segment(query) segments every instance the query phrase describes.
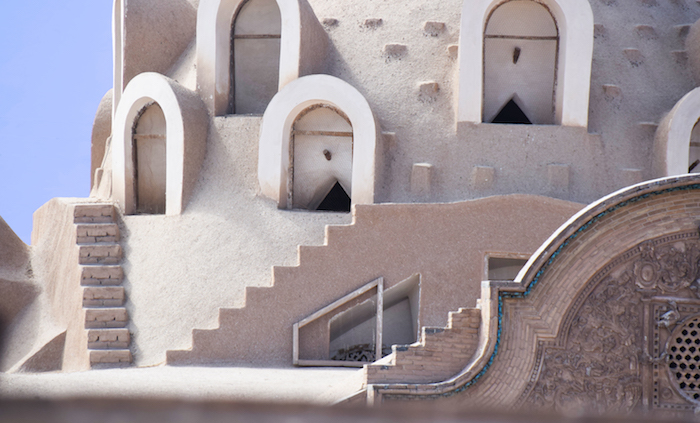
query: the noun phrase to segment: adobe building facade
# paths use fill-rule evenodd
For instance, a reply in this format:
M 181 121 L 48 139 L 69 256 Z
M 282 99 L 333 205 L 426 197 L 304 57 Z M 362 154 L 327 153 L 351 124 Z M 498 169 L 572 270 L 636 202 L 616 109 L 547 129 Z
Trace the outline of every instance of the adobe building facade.
M 700 160 L 700 23 L 700 4 L 687 0 L 477 0 L 350 2 L 311 0 L 114 0 L 114 86 L 98 106 L 92 136 L 92 190 L 88 198 L 53 199 L 35 212 L 31 246 L 25 245 L 0 221 L 0 280 L 8 294 L 2 301 L 3 342 L 0 369 L 4 372 L 80 371 L 94 368 L 171 366 L 358 367 L 357 393 L 340 401 L 373 405 L 413 399 L 437 407 L 531 407 L 564 412 L 691 414 L 700 404 L 699 177 L 693 173 Z

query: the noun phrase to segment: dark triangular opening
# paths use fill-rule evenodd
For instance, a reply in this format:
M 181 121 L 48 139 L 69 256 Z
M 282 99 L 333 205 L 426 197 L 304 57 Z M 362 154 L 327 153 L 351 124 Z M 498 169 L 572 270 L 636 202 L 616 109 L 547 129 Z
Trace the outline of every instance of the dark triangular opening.
M 331 190 L 318 207 L 317 210 L 330 211 L 349 212 L 350 210 L 351 200 L 345 191 L 337 181 Z
M 497 115 L 492 121 L 492 123 L 524 124 L 532 124 L 532 123 L 518 105 L 517 105 L 512 98 L 500 111 Z

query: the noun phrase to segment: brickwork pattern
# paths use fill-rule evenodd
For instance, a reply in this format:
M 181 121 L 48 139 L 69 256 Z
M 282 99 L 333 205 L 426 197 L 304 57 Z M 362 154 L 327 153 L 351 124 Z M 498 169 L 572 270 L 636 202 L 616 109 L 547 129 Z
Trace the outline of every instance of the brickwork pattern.
M 81 268 L 81 278 L 80 283 L 83 288 L 83 296 L 84 324 L 87 331 L 87 346 L 91 367 L 106 367 L 127 365 L 133 361 L 130 346 L 131 338 L 128 330 L 129 316 L 124 304 L 126 299 L 124 287 L 121 286 L 123 274 L 120 264 L 122 259 L 122 250 L 119 244 L 119 227 L 115 222 L 116 212 L 112 204 L 81 204 L 75 206 L 74 221 L 76 228 L 76 243 L 79 249 L 79 264 Z
M 394 385 L 380 388 L 380 396 L 385 401 L 417 394 L 466 407 L 510 407 L 516 405 L 533 375 L 537 359 L 536 352 L 541 342 L 555 339 L 559 334 L 564 317 L 594 275 L 611 264 L 613 258 L 645 241 L 667 235 L 697 232 L 697 218 L 700 214 L 700 185 L 690 185 L 699 179 L 696 175 L 669 179 L 665 181 L 623 191 L 590 206 L 588 211 L 557 233 L 526 273 L 522 285 L 500 288 L 501 296 L 492 293 L 490 298 L 482 297 L 482 303 L 490 301 L 492 311 L 490 319 L 501 318 L 503 325 L 491 331 L 489 348 L 485 348 L 482 356 L 473 358 L 472 362 L 479 361 L 488 368 L 476 382 L 462 389 L 479 370 L 464 372 L 464 378 L 444 385 L 444 391 L 438 386 Z M 503 291 L 524 292 L 528 286 L 531 291 L 527 298 L 508 298 Z M 496 339 L 501 340 L 494 355 Z
M 222 308 L 219 312 L 219 326 L 214 329 L 194 329 L 191 349 L 166 351 L 166 362 L 171 365 L 225 364 L 234 365 L 289 365 L 292 357 L 292 325 L 316 311 L 378 277 L 383 277 L 387 288 L 416 272 L 421 273 L 421 325 L 442 327 L 447 324 L 447 311 L 475 304 L 480 292 L 484 251 L 518 251 L 530 254 L 559 225 L 579 209 L 579 205 L 541 197 L 523 196 L 505 196 L 448 204 L 420 204 L 358 205 L 355 210 L 355 222 L 351 225 L 327 226 L 325 246 L 299 246 L 299 264 L 295 266 L 277 266 L 273 268 L 273 282 L 271 287 L 246 287 L 245 306 L 241 308 Z M 510 230 L 494 235 L 513 215 L 512 210 L 518 210 L 518 218 L 534 222 L 517 234 Z M 475 247 L 474 239 L 485 240 Z
M 455 312 L 450 312 L 448 324 L 445 328 L 423 327 L 420 340 L 413 344 L 405 346 L 394 346 L 391 354 L 380 361 L 364 366 L 365 378 L 365 384 L 404 382 L 402 383 L 427 383 L 445 380 L 461 371 L 474 354 L 479 340 L 479 330 L 481 323 L 481 310 L 476 308 L 462 308 Z

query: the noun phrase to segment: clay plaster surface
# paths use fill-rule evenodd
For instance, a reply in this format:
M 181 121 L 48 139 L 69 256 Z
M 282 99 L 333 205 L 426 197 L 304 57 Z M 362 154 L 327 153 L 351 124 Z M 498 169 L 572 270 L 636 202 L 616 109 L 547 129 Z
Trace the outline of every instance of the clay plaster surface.
M 168 76 L 175 80 L 183 86 L 193 91 L 196 90 L 196 44 L 193 40 L 170 70 L 167 73 Z
M 499 139 L 454 131 L 458 62 L 457 55 L 463 2 L 456 0 L 397 7 L 397 2 L 339 3 L 310 0 L 309 4 L 331 39 L 324 72 L 342 79 L 356 88 L 365 96 L 384 130 L 394 133 L 395 143 L 387 149 L 385 175 L 381 179 L 376 198 L 380 202 L 452 201 L 491 195 L 467 183 L 475 166 L 490 166 L 496 169 L 495 180 L 499 193 L 547 194 L 546 164 L 571 164 L 571 192 L 566 199 L 586 203 L 625 185 L 627 170 L 638 170 L 644 179 L 652 177 L 651 164 L 655 126 L 680 98 L 695 86 L 686 58 L 685 41 L 689 26 L 700 17 L 700 4 L 684 1 L 653 2 L 611 1 L 589 1 L 595 25 L 591 76 L 574 84 L 580 92 L 590 82 L 589 101 L 587 112 L 588 131 L 600 135 L 598 154 L 587 158 L 590 174 L 576 171 L 580 158 L 575 152 L 562 156 L 556 153 L 562 143 L 575 150 L 582 144 L 577 135 L 563 133 L 539 143 L 536 157 L 527 148 L 528 130 L 499 125 L 503 132 L 517 133 L 523 144 L 501 144 Z M 199 6 L 201 30 L 198 40 L 213 51 L 200 54 L 192 43 L 168 72 L 185 86 L 194 88 L 194 53 L 199 55 L 198 75 L 204 100 L 212 109 L 215 80 L 227 85 L 228 51 L 214 42 L 228 46 L 230 36 L 212 33 L 214 26 L 228 35 L 231 25 L 215 24 L 219 1 L 210 1 Z M 432 193 L 417 193 L 410 191 L 410 174 L 414 162 L 434 165 Z M 312 70 L 298 71 L 299 67 L 311 66 L 316 73 L 324 70 L 316 64 L 324 58 L 302 55 L 296 64 L 282 66 L 296 71 L 284 74 L 304 75 Z M 498 171 L 518 168 L 523 162 L 538 169 L 525 175 L 499 175 Z M 566 22 L 554 8 L 562 35 L 567 29 L 576 30 L 572 22 Z M 587 49 L 574 43 L 567 47 L 566 55 L 582 55 Z M 481 51 L 481 47 L 463 46 L 460 56 L 466 61 L 469 50 Z M 558 77 L 564 82 L 572 70 L 560 68 Z M 300 7 L 302 19 L 309 18 L 303 1 Z M 220 96 L 227 101 L 228 91 L 218 86 Z M 464 2 L 465 11 L 477 6 L 476 2 Z M 315 23 L 312 31 L 301 34 L 307 37 L 317 32 Z M 422 91 L 425 86 L 431 87 L 430 96 Z M 314 40 L 302 38 L 304 46 Z M 285 76 L 282 86 L 292 79 Z
M 659 123 L 665 114 L 672 109 L 675 103 L 696 86 L 681 53 L 685 50 L 685 36 L 684 25 L 693 24 L 699 17 L 700 7 L 692 2 L 659 1 L 655 2 L 633 2 L 617 1 L 613 2 L 591 1 L 597 26 L 591 80 L 591 99 L 589 121 L 589 131 L 600 133 L 610 163 L 614 163 L 623 168 L 634 168 L 643 169 L 644 180 L 662 175 L 650 172 L 655 127 L 639 124 L 643 122 Z M 643 62 L 632 62 L 624 56 L 623 49 L 635 48 L 644 56 Z M 620 95 L 606 95 L 603 84 L 612 84 L 620 89 Z M 650 37 L 636 29 L 640 25 L 652 26 L 655 35 Z
M 15 280 L 24 280 L 27 276 L 29 269 L 30 249 L 12 230 L 6 222 L 0 216 L 0 278 Z
M 685 46 L 687 51 L 688 61 L 696 83 L 700 82 L 700 22 L 696 22 L 687 28 L 687 36 L 685 42 Z
M 125 286 L 129 296 L 128 308 L 131 319 L 136 364 L 142 366 L 163 363 L 166 350 L 187 348 L 191 343 L 192 329 L 217 327 L 218 308 L 242 306 L 245 286 L 269 286 L 271 282 L 271 266 L 276 265 L 293 265 L 297 262 L 297 245 L 320 245 L 323 241 L 324 225 L 350 223 L 351 216 L 347 213 L 318 213 L 303 211 L 280 211 L 274 202 L 258 195 L 256 166 L 257 142 L 260 125 L 260 117 L 215 118 L 207 147 L 207 153 L 195 194 L 182 215 L 165 217 L 144 215 L 124 216 L 122 224 L 122 243 L 125 254 L 123 265 L 126 276 Z
M 544 193 L 547 184 L 546 163 L 578 164 L 581 157 L 572 153 L 561 159 L 555 151 L 563 144 L 570 148 L 580 148 L 585 145 L 577 135 L 563 134 L 540 144 L 536 156 L 529 154 L 527 145 L 528 131 L 522 128 L 508 128 L 503 131 L 520 132 L 521 145 L 502 144 L 497 137 L 464 136 L 454 132 L 454 109 L 456 59 L 449 56 L 448 47 L 458 42 L 462 1 L 451 0 L 397 7 L 397 3 L 375 2 L 342 4 L 310 0 L 311 4 L 320 20 L 335 18 L 338 22 L 326 28 L 332 42 L 328 71 L 357 88 L 367 99 L 384 131 L 396 132 L 396 146 L 388 151 L 384 193 L 376 199 L 381 202 L 448 201 L 484 196 L 482 192 L 467 185 L 473 166 L 485 166 L 497 156 L 497 169 L 516 169 L 524 163 L 544 169 L 524 177 L 520 175 L 503 180 L 503 191 L 523 193 Z M 684 50 L 684 37 L 678 26 L 693 23 L 700 15 L 700 6 L 692 2 L 673 2 L 599 1 L 590 1 L 595 23 L 599 25 L 594 42 L 588 122 L 588 132 L 600 134 L 600 155 L 592 158 L 594 173 L 581 175 L 575 169 L 571 177 L 571 189 L 575 192 L 568 199 L 580 202 L 589 202 L 624 185 L 624 169 L 642 169 L 644 178 L 651 178 L 651 160 L 654 132 L 639 122 L 658 122 L 694 85 L 689 69 L 671 52 Z M 421 197 L 411 194 L 409 181 L 412 164 L 418 162 L 435 165 L 435 187 L 431 196 Z M 421 101 L 417 87 L 424 81 L 435 81 L 440 89 L 430 101 Z M 422 28 L 427 20 L 445 23 L 445 30 L 436 36 L 425 35 Z M 632 63 L 623 53 L 628 48 L 637 48 L 645 57 L 644 63 Z M 384 54 L 386 44 L 405 45 L 405 55 L 395 56 Z M 642 37 L 635 28 L 640 25 L 653 26 L 657 38 Z M 623 94 L 613 98 L 602 89 L 605 84 L 618 86 Z M 363 25 L 367 18 L 383 19 L 381 25 L 371 27 Z
M 123 73 L 121 90 L 123 90 L 134 77 L 140 73 L 149 71 L 164 73 L 168 71 L 192 42 L 195 30 L 195 19 L 196 11 L 187 0 L 120 0 L 124 2 L 123 33 L 123 48 L 126 53 L 123 58 Z
M 7 341 L 2 352 L 2 360 L 1 367 L 3 371 L 20 366 L 28 359 L 58 335 L 67 330 L 66 347 L 70 353 L 63 356 L 63 370 L 82 370 L 87 368 L 86 340 L 82 310 L 82 296 L 74 220 L 74 205 L 92 201 L 87 199 L 56 198 L 51 200 L 35 212 L 32 236 L 32 259 L 31 264 L 35 282 L 35 300 L 20 313 L 7 331 Z M 48 360 L 54 360 L 57 356 L 51 356 Z
M 627 183 L 630 169 L 645 178 L 650 178 L 654 131 L 650 130 L 677 101 L 695 86 L 689 69 L 683 61 L 684 27 L 700 17 L 700 5 L 693 2 L 675 1 L 662 2 L 590 1 L 596 23 L 587 128 L 498 125 L 455 125 L 456 74 L 458 66 L 455 44 L 459 41 L 462 0 L 434 2 L 333 2 L 309 0 L 314 13 L 325 25 L 331 44 L 325 64 L 326 72 L 350 84 L 365 97 L 383 130 L 394 133 L 382 154 L 387 157 L 374 193 L 376 202 L 447 202 L 513 193 L 541 194 L 578 202 L 590 202 Z M 274 203 L 260 195 L 257 177 L 259 118 L 246 117 L 215 118 L 207 144 L 207 154 L 191 199 L 180 216 L 125 216 L 122 225 L 126 258 L 124 262 L 137 366 L 162 363 L 164 350 L 190 347 L 192 328 L 215 328 L 218 307 L 242 307 L 244 286 L 269 286 L 271 266 L 295 265 L 297 245 L 320 245 L 325 224 L 349 223 L 350 215 L 279 211 Z M 170 69 L 192 89 L 195 46 L 183 44 L 184 56 Z M 411 190 L 411 172 L 417 162 L 430 169 L 429 182 L 419 190 Z M 230 57 L 219 48 L 198 65 L 197 72 L 215 71 L 214 56 Z M 568 169 L 566 187 L 549 178 L 551 168 Z M 474 184 L 472 174 L 475 169 L 490 169 L 488 184 Z M 213 31 L 197 40 L 215 45 Z M 213 89 L 204 100 L 213 109 Z M 294 71 L 284 75 L 302 75 L 297 60 Z M 445 310 L 439 311 L 435 321 L 446 318 Z M 533 224 L 545 224 L 535 215 Z M 288 298 L 278 298 L 276 304 L 283 304 Z M 203 2 L 199 9 L 217 2 Z
M 95 116 L 92 130 L 91 143 L 91 170 L 90 174 L 91 190 L 94 186 L 95 180 L 95 171 L 102 166 L 105 153 L 107 149 L 107 139 L 111 136 L 112 130 L 112 110 L 113 90 L 109 90 L 102 98 Z
M 55 400 L 75 398 L 103 399 L 126 398 L 245 401 L 328 405 L 355 392 L 359 387 L 359 374 L 357 370 L 343 369 L 271 369 L 249 368 L 188 368 L 157 367 L 145 369 L 116 369 L 64 374 L 0 374 L 0 395 L 5 399 L 20 399 L 35 398 Z
M 24 339 L 32 340 L 38 332 L 37 328 L 32 327 L 33 319 L 27 316 L 33 313 L 26 308 L 35 300 L 39 290 L 33 279 L 32 269 L 30 264 L 31 250 L 12 230 L 0 216 L 0 288 L 2 295 L 0 302 L 0 335 L 4 339 L 0 351 L 1 356 L 0 369 L 6 369 L 11 363 L 13 359 L 17 359 L 32 341 L 22 345 Z M 28 331 L 24 336 L 22 331 Z
M 168 354 L 168 364 L 224 363 L 285 366 L 291 364 L 292 350 L 292 325 L 378 277 L 384 278 L 385 288 L 389 289 L 414 274 L 421 273 L 420 314 L 421 325 L 443 327 L 447 323 L 448 311 L 475 305 L 480 292 L 485 254 L 505 254 L 530 255 L 552 231 L 584 205 L 544 197 L 513 195 L 487 198 L 448 204 L 401 204 L 357 205 L 355 211 L 355 224 L 348 226 L 330 226 L 327 230 L 326 245 L 320 247 L 303 245 L 300 250 L 298 267 L 274 267 L 274 285 L 268 289 L 248 289 L 245 308 L 221 311 L 220 327 L 212 331 L 194 331 L 192 351 L 173 351 Z M 327 344 L 317 338 L 308 340 L 314 346 Z
M 686 174 L 693 160 L 689 160 L 691 149 L 690 142 L 694 140 L 694 128 L 700 116 L 700 88 L 696 88 L 682 98 L 661 122 L 657 130 L 655 140 L 653 170 L 658 177 Z

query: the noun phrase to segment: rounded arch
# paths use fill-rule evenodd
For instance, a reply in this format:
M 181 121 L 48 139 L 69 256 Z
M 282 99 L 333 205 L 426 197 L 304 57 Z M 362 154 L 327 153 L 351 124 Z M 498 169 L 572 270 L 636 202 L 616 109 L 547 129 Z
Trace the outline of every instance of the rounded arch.
M 557 84 L 555 95 L 555 124 L 570 126 L 587 127 L 592 54 L 593 50 L 593 15 L 589 2 L 576 0 L 532 0 L 542 4 L 549 9 L 556 22 L 559 32 L 560 42 L 558 55 Z M 506 2 L 502 0 L 471 0 L 463 2 L 459 49 L 459 69 L 457 105 L 457 121 L 478 123 L 482 122 L 483 96 L 483 49 L 485 25 L 494 9 Z
M 173 80 L 162 75 L 150 72 L 141 74 L 132 79 L 125 89 L 117 109 L 113 129 L 112 154 L 113 176 L 113 199 L 119 203 L 127 215 L 135 212 L 134 175 L 132 131 L 141 110 L 152 102 L 158 104 L 165 115 L 167 139 L 166 144 L 166 215 L 176 215 L 181 213 L 194 188 L 205 153 L 209 121 L 205 106 L 195 93 L 183 87 Z
M 481 313 L 482 321 L 480 329 L 482 342 L 468 364 L 458 374 L 444 381 L 424 384 L 380 384 L 368 386 L 368 398 L 380 404 L 383 394 L 403 397 L 422 396 L 435 399 L 467 391 L 474 404 L 497 404 L 501 406 L 519 406 L 526 397 L 541 367 L 537 349 L 564 333 L 568 311 L 579 307 L 581 294 L 591 281 L 600 282 L 616 264 L 633 257 L 631 253 L 651 241 L 665 237 L 674 242 L 689 238 L 698 239 L 697 220 L 700 196 L 700 175 L 694 174 L 652 180 L 621 189 L 594 202 L 582 209 L 556 230 L 534 253 L 513 281 L 486 281 L 482 283 Z M 616 280 L 648 289 L 647 278 L 631 268 L 626 273 L 617 272 Z M 695 281 L 695 272 L 687 271 L 693 277 L 675 277 L 674 281 L 684 278 L 687 285 Z M 512 351 L 530 351 L 530 354 L 513 354 Z
M 261 191 L 264 195 L 277 201 L 280 208 L 286 208 L 289 195 L 288 183 L 289 179 L 288 169 L 290 164 L 289 149 L 292 126 L 300 113 L 315 104 L 327 104 L 343 112 L 350 121 L 353 131 L 352 192 L 352 204 L 369 204 L 374 202 L 375 188 L 379 159 L 377 155 L 381 130 L 368 103 L 362 94 L 349 84 L 337 78 L 326 75 L 310 75 L 298 79 L 290 83 L 273 98 L 263 116 L 259 148 L 258 175 Z
M 656 176 L 660 177 L 684 174 L 688 173 L 689 152 L 692 130 L 700 118 L 700 88 L 695 88 L 680 99 L 660 124 L 657 130 L 654 144 L 653 169 Z
M 197 45 L 197 83 L 199 92 L 210 112 L 217 116 L 224 115 L 228 109 L 231 78 L 230 60 L 231 30 L 234 19 L 246 0 L 202 0 L 198 8 L 196 41 Z M 305 73 L 312 73 L 324 63 L 327 46 L 327 34 L 318 21 L 312 10 L 305 0 L 276 0 L 282 17 L 278 90 Z

